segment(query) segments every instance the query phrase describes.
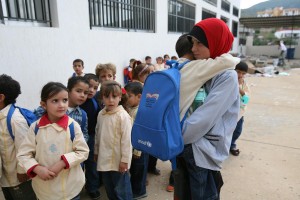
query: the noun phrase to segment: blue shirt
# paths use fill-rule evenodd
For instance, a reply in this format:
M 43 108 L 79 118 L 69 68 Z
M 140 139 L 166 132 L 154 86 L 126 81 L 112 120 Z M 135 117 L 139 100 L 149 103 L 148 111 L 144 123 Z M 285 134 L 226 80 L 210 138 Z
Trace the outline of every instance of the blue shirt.
M 183 127 L 183 134 L 184 144 L 192 144 L 195 162 L 197 166 L 212 170 L 220 170 L 222 162 L 228 157 L 232 135 L 237 122 L 239 110 L 239 94 L 237 74 L 234 70 L 228 70 L 217 75 L 205 84 L 205 89 L 208 94 L 202 106 L 196 109 L 185 121 Z

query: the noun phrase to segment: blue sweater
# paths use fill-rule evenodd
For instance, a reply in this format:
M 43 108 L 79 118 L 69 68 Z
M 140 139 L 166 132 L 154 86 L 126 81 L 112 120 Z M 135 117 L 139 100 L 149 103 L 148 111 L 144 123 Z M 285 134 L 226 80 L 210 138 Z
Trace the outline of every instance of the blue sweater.
M 234 70 L 228 70 L 215 76 L 205 84 L 205 89 L 208 95 L 203 104 L 190 115 L 186 120 L 183 127 L 183 138 L 185 144 L 192 144 L 195 161 L 197 166 L 212 170 L 220 170 L 222 162 L 228 157 L 232 134 L 236 125 L 239 111 L 239 94 L 237 74 Z

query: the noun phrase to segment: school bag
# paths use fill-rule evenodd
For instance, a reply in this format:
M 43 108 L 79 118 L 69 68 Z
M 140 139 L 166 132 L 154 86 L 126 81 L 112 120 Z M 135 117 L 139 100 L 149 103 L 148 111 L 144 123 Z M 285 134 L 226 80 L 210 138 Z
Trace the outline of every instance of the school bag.
M 15 110 L 15 109 L 19 109 L 20 113 L 22 114 L 26 121 L 29 127 L 33 122 L 35 122 L 37 119 L 34 113 L 31 111 L 27 109 L 19 107 L 14 104 L 12 104 L 8 112 L 7 119 L 7 125 L 8 131 L 10 135 L 13 140 L 15 139 L 14 135 L 12 131 L 11 120 L 13 114 Z
M 184 120 L 180 122 L 179 102 L 180 96 L 180 80 L 181 76 L 179 70 L 190 60 L 188 60 L 180 64 L 177 62 L 170 64 L 171 68 L 166 70 L 154 72 L 148 75 L 144 85 L 139 107 L 137 113 L 136 118 L 133 125 L 131 138 L 133 147 L 138 150 L 145 152 L 164 161 L 173 159 L 180 153 L 183 151 L 184 146 L 182 137 L 181 124 Z
M 73 143 L 74 137 L 75 139 L 75 134 L 74 123 L 72 122 L 69 126 L 70 134 L 70 138 Z M 38 133 L 39 127 L 37 123 L 34 130 L 35 135 L 39 134 Z

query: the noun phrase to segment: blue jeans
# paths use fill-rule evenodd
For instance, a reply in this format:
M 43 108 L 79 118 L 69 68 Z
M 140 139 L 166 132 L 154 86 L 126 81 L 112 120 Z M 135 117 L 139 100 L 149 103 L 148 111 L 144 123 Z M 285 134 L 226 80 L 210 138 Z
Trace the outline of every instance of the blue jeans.
M 144 195 L 146 192 L 146 184 L 147 172 L 149 155 L 146 153 L 142 152 L 140 158 L 136 159 L 137 158 L 132 158 L 131 166 L 130 171 L 131 176 L 130 178 L 131 182 L 132 192 L 134 195 Z
M 214 175 L 217 171 L 214 171 L 196 166 L 193 153 L 192 145 L 186 145 L 183 152 L 178 156 L 177 160 L 181 160 L 183 162 L 177 162 L 177 168 L 184 171 L 187 175 L 186 180 L 187 185 L 183 185 L 181 186 L 189 189 L 185 190 L 185 200 L 219 200 L 219 193 L 220 189 L 215 181 Z M 176 187 L 177 183 L 175 178 L 175 193 L 176 191 Z
M 241 117 L 241 118 L 237 123 L 236 127 L 233 133 L 231 144 L 230 149 L 236 149 L 236 141 L 240 136 L 242 132 L 244 120 L 244 117 Z
M 86 190 L 90 193 L 96 192 L 99 189 L 101 181 L 101 177 L 100 172 L 97 171 L 97 164 L 94 160 L 94 149 L 95 139 L 95 135 L 89 135 L 89 139 L 87 143 L 89 147 L 90 150 L 88 158 L 85 162 L 84 161 L 85 167 L 86 184 L 85 186 Z
M 102 172 L 102 176 L 107 196 L 108 196 L 109 200 L 132 200 L 132 192 L 129 174 L 128 172 L 124 173 L 122 173 L 115 171 L 108 171 L 106 172 Z

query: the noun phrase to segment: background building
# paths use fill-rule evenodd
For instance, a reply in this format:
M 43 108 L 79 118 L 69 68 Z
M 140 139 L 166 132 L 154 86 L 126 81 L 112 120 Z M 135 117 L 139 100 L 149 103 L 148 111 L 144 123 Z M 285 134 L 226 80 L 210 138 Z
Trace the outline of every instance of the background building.
M 66 84 L 67 80 L 73 73 L 72 61 L 77 58 L 83 59 L 85 63 L 84 72 L 93 72 L 96 64 L 111 62 L 117 65 L 117 73 L 116 80 L 123 84 L 123 69 L 128 63 L 130 58 L 135 58 L 144 61 L 145 56 L 150 55 L 154 63 L 156 57 L 166 54 L 175 55 L 175 43 L 178 37 L 183 33 L 189 32 L 193 25 L 200 20 L 211 17 L 216 17 L 225 21 L 235 37 L 232 53 L 238 52 L 238 24 L 240 12 L 240 0 L 131 0 L 63 0 L 0 0 L 0 54 L 1 72 L 10 75 L 21 83 L 22 91 L 18 103 L 29 108 L 37 107 L 42 86 L 49 81 L 58 81 Z

